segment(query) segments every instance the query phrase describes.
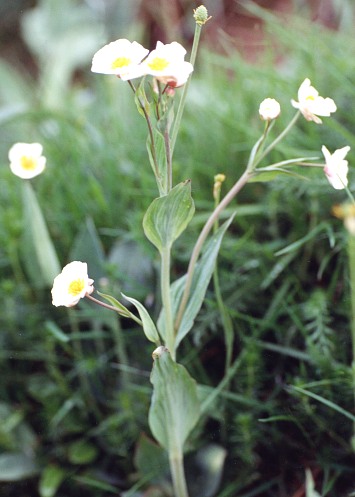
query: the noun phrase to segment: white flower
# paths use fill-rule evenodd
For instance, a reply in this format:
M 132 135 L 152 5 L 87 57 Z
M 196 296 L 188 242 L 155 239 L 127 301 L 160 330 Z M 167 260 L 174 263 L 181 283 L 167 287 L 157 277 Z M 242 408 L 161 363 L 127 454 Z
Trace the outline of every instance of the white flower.
M 306 78 L 298 90 L 298 102 L 291 100 L 292 105 L 299 110 L 308 121 L 313 121 L 318 124 L 322 123 L 321 119 L 316 116 L 324 116 L 329 117 L 331 113 L 335 112 L 337 109 L 336 105 L 331 98 L 324 98 L 320 96 L 318 92 L 311 84 L 310 80 Z
M 347 176 L 348 172 L 348 161 L 344 160 L 346 155 L 349 151 L 351 147 L 347 146 L 340 149 L 337 149 L 332 155 L 327 148 L 323 144 L 322 151 L 325 158 L 326 164 L 324 168 L 324 171 L 329 182 L 334 188 L 339 190 L 343 189 L 347 186 L 348 182 Z
M 61 273 L 54 279 L 52 291 L 52 304 L 55 306 L 62 306 L 71 307 L 77 304 L 81 298 L 84 298 L 87 294 L 90 295 L 94 289 L 93 284 L 94 280 L 90 279 L 87 272 L 87 264 L 79 261 L 73 261 L 64 267 Z
M 10 148 L 8 155 L 9 158 L 11 171 L 16 175 L 23 179 L 30 179 L 42 173 L 45 168 L 46 163 L 46 159 L 42 154 L 43 148 L 41 144 L 37 143 L 16 143 Z
M 281 110 L 279 102 L 274 99 L 270 98 L 265 98 L 261 103 L 259 107 L 259 114 L 262 119 L 265 120 L 269 121 L 277 118 L 280 114 Z
M 106 45 L 97 52 L 95 54 L 92 60 L 92 64 L 91 71 L 96 73 L 107 74 L 112 74 L 129 79 L 130 71 L 142 61 L 147 55 L 150 52 L 137 42 L 131 42 L 126 39 L 120 39 Z
M 184 58 L 186 51 L 181 44 L 174 42 L 168 44 L 164 44 L 158 41 L 156 47 L 156 49 L 149 53 L 148 57 L 138 66 L 132 72 L 130 77 L 124 77 L 121 79 L 129 79 L 142 76 L 143 75 L 151 75 L 164 84 L 174 87 L 178 87 L 186 83 L 189 76 L 193 70 L 193 67 L 191 63 L 184 61 Z

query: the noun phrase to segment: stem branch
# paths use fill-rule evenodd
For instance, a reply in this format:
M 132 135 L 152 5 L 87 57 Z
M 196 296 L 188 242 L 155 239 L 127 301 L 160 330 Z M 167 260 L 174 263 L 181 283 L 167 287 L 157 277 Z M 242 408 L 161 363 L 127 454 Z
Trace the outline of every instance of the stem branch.
M 253 172 L 246 170 L 214 210 L 206 222 L 193 249 L 187 272 L 185 287 L 184 291 L 178 311 L 175 323 L 175 331 L 179 329 L 184 312 L 186 307 L 190 292 L 195 266 L 203 245 L 215 222 L 219 217 L 221 213 L 230 203 L 241 189 L 245 186 L 249 179 L 253 176 Z

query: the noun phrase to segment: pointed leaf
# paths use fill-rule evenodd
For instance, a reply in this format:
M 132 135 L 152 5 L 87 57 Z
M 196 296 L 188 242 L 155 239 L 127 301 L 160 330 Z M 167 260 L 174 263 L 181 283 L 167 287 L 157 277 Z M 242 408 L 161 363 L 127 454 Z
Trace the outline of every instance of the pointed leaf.
M 211 278 L 214 270 L 215 264 L 223 237 L 234 217 L 234 213 L 217 231 L 208 242 L 201 258 L 195 269 L 190 292 L 190 296 L 177 334 L 176 343 L 176 348 L 192 327 L 195 319 L 201 307 Z M 171 294 L 172 298 L 174 315 L 176 316 L 183 292 L 185 286 L 186 274 L 171 285 Z M 158 329 L 162 329 L 162 324 L 164 320 L 163 310 L 158 319 Z
M 41 497 L 54 497 L 59 487 L 62 482 L 67 476 L 67 474 L 65 470 L 59 467 L 54 465 L 50 465 L 45 468 L 41 476 L 39 484 L 39 493 Z
M 175 451 L 181 453 L 185 442 L 188 436 L 197 423 L 200 413 L 200 404 L 198 399 L 196 383 L 183 366 L 174 362 L 171 358 L 170 354 L 166 348 L 160 347 L 154 357 L 154 362 L 151 379 L 154 388 L 151 405 L 149 413 L 149 425 L 154 436 L 163 447 L 170 453 Z
M 148 312 L 142 304 L 138 301 L 132 298 L 128 297 L 122 293 L 122 296 L 135 306 L 137 309 L 143 324 L 143 330 L 148 340 L 158 345 L 160 344 L 160 340 L 158 332 L 155 325 L 150 316 Z
M 174 242 L 186 228 L 193 216 L 194 212 L 194 204 L 191 195 L 191 182 L 188 180 L 179 184 L 175 187 L 165 196 L 155 199 L 149 207 L 143 219 L 143 228 L 148 239 L 157 247 L 160 252 L 165 248 L 171 247 Z
M 108 301 L 112 306 L 116 308 L 118 313 L 123 316 L 126 317 L 130 317 L 131 314 L 129 310 L 122 304 L 116 299 L 113 296 L 97 291 L 98 295 Z
M 149 117 L 150 111 L 150 104 L 146 96 L 144 85 L 145 83 L 145 78 L 143 77 L 140 82 L 140 83 L 136 89 L 135 96 L 134 98 L 138 112 L 142 115 L 145 119 L 147 114 Z
M 166 478 L 169 474 L 169 463 L 168 456 L 165 450 L 154 441 L 146 436 L 145 434 L 141 434 L 138 441 L 134 457 L 134 464 L 141 476 L 150 476 L 149 481 L 158 481 Z
M 29 181 L 24 181 L 22 191 L 23 197 L 24 211 L 25 229 L 27 232 L 27 236 L 31 241 L 31 246 L 33 246 L 36 258 L 42 279 L 47 286 L 52 286 L 54 278 L 60 273 L 61 269 L 55 249 L 51 239 L 40 207 L 35 194 Z
M 150 162 L 151 166 L 156 177 L 160 195 L 166 194 L 167 185 L 166 184 L 167 159 L 166 155 L 165 142 L 164 137 L 158 129 L 153 129 L 153 135 L 155 156 L 153 153 L 153 149 L 152 140 L 150 135 L 148 135 L 146 144 L 148 155 Z

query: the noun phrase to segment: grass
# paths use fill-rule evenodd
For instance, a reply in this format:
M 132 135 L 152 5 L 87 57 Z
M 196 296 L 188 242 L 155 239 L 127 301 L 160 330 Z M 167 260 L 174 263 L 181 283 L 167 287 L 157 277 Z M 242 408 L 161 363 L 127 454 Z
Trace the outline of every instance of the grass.
M 35 84 L 14 71 L 8 74 L 11 96 L 1 92 L 0 193 L 0 257 L 2 307 L 0 345 L 1 394 L 0 461 L 5 464 L 10 453 L 24 456 L 16 474 L 8 482 L 0 464 L 3 497 L 34 495 L 76 496 L 82 492 L 91 497 L 114 495 L 138 495 L 157 484 L 160 489 L 166 473 L 151 465 L 151 450 L 162 469 L 165 456 L 140 435 L 148 432 L 147 417 L 150 399 L 151 348 L 133 324 L 86 304 L 68 312 L 51 306 L 49 289 L 40 284 L 31 270 L 33 255 L 25 244 L 20 182 L 7 168 L 7 151 L 15 141 L 41 141 L 48 161 L 46 173 L 32 181 L 62 265 L 76 258 L 88 260 L 98 286 L 118 295 L 121 290 L 147 303 L 153 312 L 158 309 L 156 257 L 140 226 L 144 212 L 157 192 L 145 153 L 145 122 L 137 115 L 129 87 L 113 78 L 90 74 L 88 63 L 77 81 L 60 94 L 60 105 L 43 104 Z M 226 378 L 224 371 L 225 347 L 219 313 L 212 287 L 192 333 L 183 342 L 182 360 L 201 387 L 200 394 L 208 407 L 191 439 L 187 465 L 202 486 L 192 495 L 200 496 L 214 485 L 216 497 L 292 496 L 303 483 L 305 467 L 312 467 L 321 496 L 334 497 L 350 495 L 354 478 L 351 444 L 352 424 L 347 413 L 353 413 L 350 362 L 350 302 L 345 230 L 331 214 L 332 205 L 344 201 L 343 193 L 333 191 L 320 171 L 306 170 L 306 181 L 281 176 L 271 183 L 250 183 L 237 199 L 237 216 L 223 244 L 220 256 L 221 291 L 234 326 L 233 364 Z M 243 170 L 251 147 L 262 131 L 257 106 L 267 96 L 278 98 L 284 111 L 274 128 L 281 130 L 294 114 L 289 102 L 306 76 L 325 96 L 332 96 L 339 107 L 334 119 L 325 119 L 322 127 L 302 120 L 272 156 L 273 161 L 300 155 L 319 155 L 323 142 L 331 150 L 348 144 L 354 149 L 355 120 L 348 107 L 354 96 L 354 43 L 346 32 L 330 32 L 296 17 L 286 25 L 258 10 L 265 19 L 270 37 L 277 40 L 279 62 L 275 68 L 271 41 L 259 65 L 249 65 L 230 46 L 226 57 L 202 48 L 190 89 L 185 115 L 177 143 L 174 173 L 179 180 L 191 178 L 198 212 L 182 239 L 177 242 L 174 261 L 174 276 L 181 275 L 198 232 L 212 207 L 213 175 L 223 171 L 230 187 Z M 210 461 L 205 455 L 211 447 L 217 449 Z M 350 190 L 354 191 L 354 177 L 350 170 Z M 141 267 L 130 260 L 133 252 Z

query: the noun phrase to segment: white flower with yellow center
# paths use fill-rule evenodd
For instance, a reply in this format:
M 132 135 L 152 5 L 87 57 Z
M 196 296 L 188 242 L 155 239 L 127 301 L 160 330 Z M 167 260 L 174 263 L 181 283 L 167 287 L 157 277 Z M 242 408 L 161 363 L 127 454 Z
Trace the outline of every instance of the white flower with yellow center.
M 313 121 L 318 124 L 322 124 L 322 120 L 318 116 L 322 116 L 329 117 L 331 113 L 335 112 L 337 109 L 336 105 L 332 99 L 328 97 L 326 98 L 321 97 L 316 89 L 311 84 L 310 80 L 306 78 L 298 90 L 298 102 L 291 100 L 292 105 L 299 110 L 308 121 Z
M 137 42 L 131 42 L 126 39 L 120 39 L 106 45 L 97 52 L 95 54 L 92 60 L 92 64 L 91 71 L 96 73 L 107 74 L 113 74 L 123 78 L 130 79 L 129 75 L 131 70 L 137 66 L 147 55 L 150 52 Z
M 62 306 L 71 307 L 77 304 L 79 300 L 92 293 L 94 289 L 93 284 L 94 280 L 90 279 L 87 272 L 87 264 L 79 261 L 73 261 L 64 267 L 61 273 L 54 279 L 52 291 L 52 304 L 55 306 Z
M 280 105 L 279 102 L 272 98 L 265 98 L 261 103 L 259 107 L 259 114 L 261 118 L 262 119 L 268 121 L 276 119 L 279 115 L 281 111 Z
M 42 155 L 43 149 L 42 145 L 38 143 L 16 143 L 11 148 L 8 154 L 11 170 L 14 174 L 23 179 L 30 179 L 42 173 L 46 165 L 46 158 Z
M 325 158 L 326 164 L 324 168 L 324 171 L 329 182 L 333 187 L 338 190 L 343 189 L 347 186 L 348 182 L 347 176 L 348 172 L 348 161 L 344 160 L 346 155 L 349 151 L 351 147 L 347 146 L 336 150 L 332 155 L 327 148 L 323 144 L 322 151 Z
M 134 77 L 139 77 L 143 75 L 151 75 L 164 84 L 174 87 L 178 87 L 186 83 L 189 76 L 193 70 L 192 64 L 184 60 L 186 51 L 182 45 L 176 42 L 173 42 L 169 44 L 164 44 L 158 41 L 155 50 L 151 51 L 148 56 L 132 73 L 130 77 L 124 77 L 121 79 L 130 79 Z

